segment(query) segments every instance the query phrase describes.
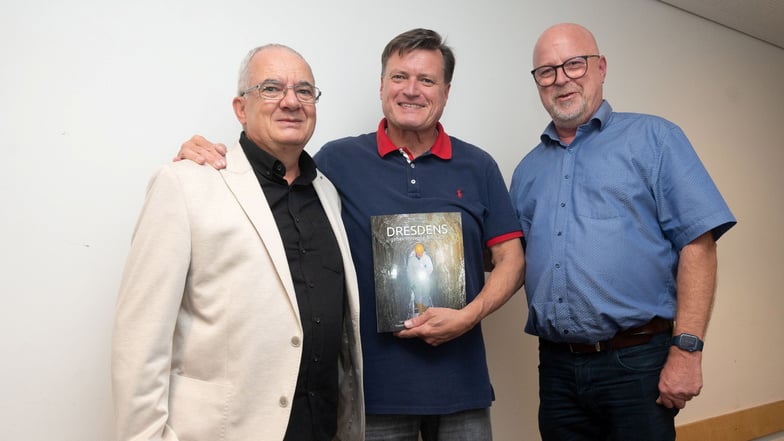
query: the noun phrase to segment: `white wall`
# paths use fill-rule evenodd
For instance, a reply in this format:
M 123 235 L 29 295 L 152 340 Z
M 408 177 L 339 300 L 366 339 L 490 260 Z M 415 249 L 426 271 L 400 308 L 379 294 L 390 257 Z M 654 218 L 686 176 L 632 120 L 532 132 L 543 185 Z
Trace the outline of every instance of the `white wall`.
M 508 181 L 519 158 L 532 148 L 547 120 L 530 77 L 531 48 L 540 31 L 554 22 L 577 21 L 593 29 L 609 64 L 606 94 L 616 110 L 656 113 L 678 122 L 687 132 L 740 222 L 720 242 L 720 280 L 718 297 L 705 351 L 705 390 L 678 418 L 680 424 L 783 398 L 784 299 L 778 281 L 784 255 L 780 233 L 784 227 L 782 188 L 784 152 L 780 131 L 784 117 L 784 51 L 657 2 L 646 0 L 572 0 L 550 4 L 505 0 L 400 1 L 385 3 L 358 0 L 321 2 L 193 1 L 4 1 L 0 7 L 0 133 L 5 172 L 0 173 L 0 290 L 3 302 L 0 311 L 0 391 L 0 440 L 110 440 L 111 412 L 109 372 L 110 333 L 116 289 L 148 177 L 161 163 L 169 161 L 184 140 L 195 132 L 227 144 L 235 142 L 239 129 L 230 107 L 239 62 L 249 48 L 269 41 L 292 45 L 310 61 L 325 96 L 319 106 L 319 125 L 308 150 L 313 154 L 326 139 L 373 130 L 381 116 L 378 90 L 381 48 L 394 35 L 414 27 L 428 27 L 443 33 L 456 50 L 457 68 L 444 121 L 447 132 L 484 147 L 498 160 Z M 497 440 L 537 439 L 536 340 L 521 333 L 525 314 L 523 294 L 485 322 L 491 370 L 498 398 L 492 410 Z

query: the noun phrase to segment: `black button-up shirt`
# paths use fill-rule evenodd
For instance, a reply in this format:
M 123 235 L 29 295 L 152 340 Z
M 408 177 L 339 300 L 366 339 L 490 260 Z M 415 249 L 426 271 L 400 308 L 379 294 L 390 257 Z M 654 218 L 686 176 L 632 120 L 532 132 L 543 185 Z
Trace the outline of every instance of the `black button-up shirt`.
M 343 264 L 336 238 L 313 185 L 316 174 L 316 165 L 307 152 L 302 152 L 299 159 L 300 176 L 289 186 L 285 178 L 285 166 L 273 156 L 256 146 L 243 132 L 240 139 L 240 143 L 259 181 L 274 217 L 283 242 L 295 290 L 304 336 L 303 348 L 295 394 L 285 440 L 331 440 L 336 433 L 338 392 L 338 356 L 341 344 L 345 291 Z

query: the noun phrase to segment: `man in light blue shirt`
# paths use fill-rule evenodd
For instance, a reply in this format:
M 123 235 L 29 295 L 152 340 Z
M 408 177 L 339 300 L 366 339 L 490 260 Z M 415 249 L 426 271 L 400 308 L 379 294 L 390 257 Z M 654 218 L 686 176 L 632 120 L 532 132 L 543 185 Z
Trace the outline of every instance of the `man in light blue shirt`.
M 526 291 L 530 310 L 525 332 L 540 336 L 540 430 L 543 440 L 674 440 L 674 416 L 702 387 L 701 352 L 714 294 L 717 264 L 716 242 L 736 221 L 682 130 L 672 123 L 656 116 L 614 112 L 601 94 L 608 64 L 590 31 L 576 24 L 560 24 L 547 29 L 535 44 L 533 76 L 544 106 L 553 119 L 541 136 L 541 143 L 520 162 L 513 175 L 511 195 L 526 238 Z

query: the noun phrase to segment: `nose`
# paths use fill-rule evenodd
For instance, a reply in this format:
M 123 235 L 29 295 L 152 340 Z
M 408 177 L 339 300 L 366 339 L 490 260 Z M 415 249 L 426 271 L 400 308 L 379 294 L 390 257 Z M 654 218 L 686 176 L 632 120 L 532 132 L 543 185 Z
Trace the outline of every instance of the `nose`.
M 563 66 L 560 67 L 555 69 L 555 81 L 552 83 L 555 84 L 560 85 L 565 83 L 570 80 L 569 79 L 563 69 Z
M 280 106 L 286 108 L 295 108 L 293 109 L 299 108 L 301 104 L 296 96 L 296 93 L 292 87 L 287 87 L 284 92 L 284 96 L 280 99 Z
M 415 78 L 410 78 L 406 83 L 403 90 L 405 94 L 411 96 L 415 96 L 419 94 L 419 81 Z
M 555 71 L 555 75 L 556 75 L 554 84 L 559 85 L 565 84 L 571 80 L 566 74 L 564 69 L 566 68 L 562 65 L 560 68 L 556 68 Z

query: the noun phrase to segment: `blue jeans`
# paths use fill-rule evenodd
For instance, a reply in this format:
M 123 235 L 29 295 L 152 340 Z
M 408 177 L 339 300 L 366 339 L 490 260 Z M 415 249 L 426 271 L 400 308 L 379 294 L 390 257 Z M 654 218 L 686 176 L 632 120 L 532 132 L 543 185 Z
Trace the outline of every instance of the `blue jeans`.
M 670 336 L 667 332 L 655 335 L 649 343 L 601 353 L 575 354 L 563 350 L 540 347 L 539 381 L 540 387 L 539 427 L 542 441 L 628 441 L 670 441 L 675 439 L 674 419 L 678 409 L 669 409 L 657 404 L 659 375 L 666 360 L 670 345 Z
M 492 441 L 492 436 L 489 409 L 477 409 L 442 415 L 385 415 L 373 414 L 366 415 L 366 432 L 365 441 L 417 441 L 420 433 L 423 441 Z

